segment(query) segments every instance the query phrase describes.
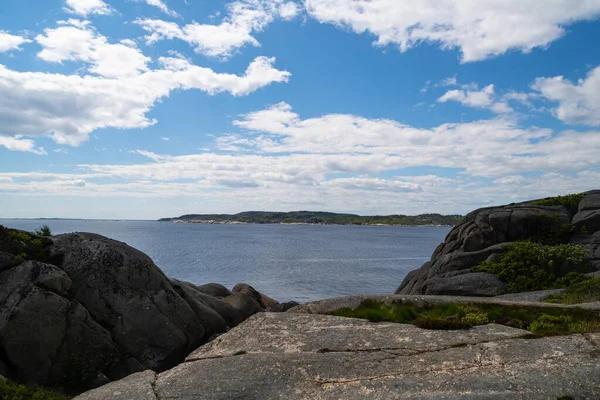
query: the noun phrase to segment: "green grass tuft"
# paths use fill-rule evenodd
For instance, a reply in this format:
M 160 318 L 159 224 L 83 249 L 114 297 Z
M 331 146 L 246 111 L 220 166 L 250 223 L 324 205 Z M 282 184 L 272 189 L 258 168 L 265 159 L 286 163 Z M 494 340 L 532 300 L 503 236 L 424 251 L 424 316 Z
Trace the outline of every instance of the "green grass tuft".
M 595 278 L 569 286 L 564 292 L 548 296 L 542 301 L 551 303 L 572 304 L 578 304 L 582 303 L 600 301 L 600 278 Z
M 391 305 L 372 301 L 365 301 L 357 309 L 342 309 L 331 313 L 331 315 L 366 319 L 373 322 L 380 322 L 384 321 L 411 324 L 424 329 L 447 330 L 465 329 L 475 326 L 495 323 L 518 328 L 528 330 L 536 337 L 580 333 L 600 332 L 600 315 L 592 311 L 579 308 L 573 308 L 518 306 L 482 303 L 476 304 L 446 303 L 424 308 L 418 308 L 412 305 L 402 304 L 395 304 Z
M 0 379 L 0 399 L 5 400 L 68 400 L 72 398 L 62 394 L 45 388 L 35 387 L 20 384 L 4 379 Z

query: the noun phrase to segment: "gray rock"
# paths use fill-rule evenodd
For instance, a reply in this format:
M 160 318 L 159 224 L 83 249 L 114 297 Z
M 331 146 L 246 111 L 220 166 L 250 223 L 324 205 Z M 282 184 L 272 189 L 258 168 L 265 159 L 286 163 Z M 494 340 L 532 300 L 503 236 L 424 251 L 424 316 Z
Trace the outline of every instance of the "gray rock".
M 446 237 L 445 241 L 436 248 L 431 259 L 416 270 L 410 272 L 396 290 L 395 294 L 438 294 L 479 296 L 486 295 L 493 296 L 505 289 L 506 285 L 496 278 L 488 274 L 473 273 L 472 268 L 486 260 L 491 261 L 498 260 L 504 246 L 512 242 L 530 239 L 543 240 L 564 232 L 564 226 L 571 222 L 571 212 L 562 206 L 536 206 L 528 202 L 503 206 L 478 209 L 468 214 L 463 223 L 453 228 Z M 595 218 L 585 218 L 585 224 L 591 227 L 597 223 Z M 575 216 L 573 223 L 579 223 L 578 218 L 585 213 L 593 213 L 597 211 L 582 211 Z M 595 203 L 595 195 L 588 194 L 585 198 L 590 198 L 587 208 Z M 597 263 L 593 259 L 592 263 L 600 268 L 600 256 Z M 588 240 L 583 237 L 575 240 Z M 600 228 L 600 217 L 597 222 Z
M 256 300 L 262 308 L 266 308 L 271 307 L 279 303 L 277 301 L 259 292 L 253 287 L 245 283 L 238 283 L 233 287 L 232 292 L 235 293 L 243 293 L 248 295 Z
M 117 352 L 109 333 L 92 319 L 88 312 L 81 304 L 64 297 L 63 290 L 69 286 L 70 281 L 63 271 L 52 265 L 32 261 L 28 261 L 0 273 L 0 345 L 11 367 L 11 373 L 21 380 L 49 385 L 60 384 L 64 382 L 85 380 L 94 377 L 87 374 L 97 371 L 102 371 L 112 363 Z
M 274 305 L 266 309 L 268 310 L 265 311 L 272 312 L 285 312 L 290 309 L 294 307 L 299 305 L 299 303 L 294 301 L 289 301 L 291 302 L 279 303 Z
M 113 340 L 127 353 L 134 357 L 145 367 L 160 370 L 177 364 L 192 350 L 201 344 L 208 331 L 188 303 L 175 291 L 167 277 L 154 264 L 150 258 L 141 252 L 123 243 L 90 233 L 74 233 L 55 237 L 51 252 L 54 257 L 62 256 L 61 268 L 68 274 L 72 281 L 72 291 L 75 299 L 87 309 L 94 319 L 110 330 Z
M 199 290 L 199 287 L 191 283 L 172 279 L 174 286 L 180 285 L 184 287 L 187 295 L 206 305 L 219 314 L 224 321 L 227 327 L 232 328 L 245 320 L 247 318 L 238 309 L 225 302 L 220 298 L 214 297 Z
M 186 362 L 157 375 L 154 391 L 158 399 L 309 399 L 480 399 L 553 399 L 567 395 L 577 398 L 600 398 L 597 378 L 600 371 L 600 360 L 593 336 L 588 340 L 580 335 L 531 340 L 520 338 L 528 332 L 497 325 L 491 325 L 460 331 L 428 331 L 405 325 L 386 323 L 373 324 L 362 320 L 339 317 L 285 313 L 256 315 L 192 354 Z M 116 392 L 129 394 L 129 398 L 144 399 L 153 376 L 149 375 L 144 379 L 115 382 L 81 396 L 77 400 L 122 399 L 127 397 L 109 397 Z
M 229 296 L 233 293 L 224 286 L 220 284 L 216 283 L 207 283 L 209 284 L 200 285 L 196 287 L 198 291 L 217 298 L 221 298 Z
M 587 193 L 580 202 L 578 209 L 579 212 L 587 210 L 593 210 L 600 209 L 600 190 L 595 190 L 597 191 L 592 191 Z
M 256 300 L 252 297 L 246 294 L 242 293 L 233 293 L 233 294 L 221 300 L 239 310 L 246 319 L 258 312 L 265 311 Z
M 429 280 L 425 283 L 426 287 L 422 290 L 424 294 L 433 295 L 462 295 L 467 294 L 471 296 L 494 296 L 504 291 L 507 287 L 506 283 L 502 282 L 497 276 L 489 273 L 482 272 L 478 272 L 446 277 L 435 277 Z
M 574 226 L 580 229 L 584 228 L 590 233 L 594 233 L 600 230 L 600 208 L 595 210 L 586 210 L 578 212 L 574 217 L 572 223 Z
M 0 272 L 1 272 L 13 266 L 15 258 L 12 254 L 0 251 Z
M 470 252 L 465 252 L 458 250 L 448 254 L 439 255 L 436 259 L 425 263 L 421 268 L 410 272 L 395 292 L 397 294 L 440 294 L 463 295 L 495 295 L 506 286 L 503 283 L 486 275 L 487 279 L 484 281 L 484 275 L 477 274 L 471 279 L 463 275 L 469 273 L 472 267 L 488 259 L 494 255 L 502 252 L 503 247 L 510 243 L 503 243 L 488 247 L 482 250 Z M 451 287 L 443 282 L 452 279 L 462 287 Z M 478 281 L 487 285 L 482 288 L 474 286 Z M 444 292 L 448 288 L 452 292 Z
M 252 317 L 242 325 L 244 329 L 234 329 L 195 351 L 187 357 L 186 362 L 245 354 L 282 353 L 315 353 L 375 351 L 385 349 L 396 354 L 413 354 L 417 352 L 437 351 L 454 346 L 529 336 L 529 331 L 493 324 L 479 326 L 472 329 L 456 331 L 437 331 L 420 329 L 412 325 L 392 323 L 371 323 L 366 320 L 299 313 L 293 314 L 261 313 Z M 252 330 L 267 332 L 267 335 L 248 333 Z
M 74 389 L 99 385 L 147 369 L 163 370 L 179 363 L 193 350 L 210 338 L 226 331 L 262 309 L 255 300 L 242 293 L 233 294 L 220 285 L 212 284 L 201 288 L 190 283 L 168 279 L 149 257 L 126 244 L 93 234 L 75 233 L 45 239 L 48 252 L 45 257 L 58 265 L 27 261 L 15 266 L 13 255 L 0 252 L 0 356 L 7 375 L 28 382 L 49 385 L 66 385 Z M 201 291 L 228 294 L 231 305 Z M 0 241 L 0 249 L 11 247 Z
M 93 400 L 97 399 L 108 400 L 158 400 L 154 391 L 154 387 L 156 379 L 156 373 L 150 370 L 133 374 L 119 381 L 111 383 L 93 390 L 89 391 L 74 398 L 74 400 Z

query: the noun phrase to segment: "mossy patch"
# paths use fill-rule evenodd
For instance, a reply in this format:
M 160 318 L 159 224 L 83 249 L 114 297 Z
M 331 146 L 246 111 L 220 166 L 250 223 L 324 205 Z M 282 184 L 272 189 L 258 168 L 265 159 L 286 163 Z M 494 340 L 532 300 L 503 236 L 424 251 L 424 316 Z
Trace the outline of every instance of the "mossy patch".
M 5 379 L 0 379 L 0 399 L 5 400 L 68 400 L 72 398 L 65 395 L 49 389 L 38 387 L 34 387 L 16 383 Z
M 466 329 L 475 326 L 495 323 L 518 328 L 528 330 L 536 337 L 580 333 L 600 332 L 600 315 L 592 311 L 579 308 L 537 307 L 530 307 L 481 303 L 474 304 L 450 303 L 439 304 L 432 307 L 418 308 L 412 305 L 402 304 L 388 304 L 370 301 L 365 301 L 357 309 L 343 309 L 330 313 L 331 315 L 365 319 L 374 322 L 386 321 L 409 324 L 425 329 L 449 330 Z
M 600 278 L 594 278 L 568 287 L 564 292 L 548 296 L 542 301 L 551 303 L 572 304 L 577 304 L 589 302 L 600 301 Z
M 474 272 L 487 272 L 497 275 L 499 279 L 507 283 L 507 292 L 512 293 L 562 288 L 590 279 L 583 274 L 594 270 L 588 257 L 589 251 L 581 245 L 563 244 L 551 246 L 532 242 L 520 242 L 505 246 L 501 255 L 499 261 L 484 262 L 472 268 Z

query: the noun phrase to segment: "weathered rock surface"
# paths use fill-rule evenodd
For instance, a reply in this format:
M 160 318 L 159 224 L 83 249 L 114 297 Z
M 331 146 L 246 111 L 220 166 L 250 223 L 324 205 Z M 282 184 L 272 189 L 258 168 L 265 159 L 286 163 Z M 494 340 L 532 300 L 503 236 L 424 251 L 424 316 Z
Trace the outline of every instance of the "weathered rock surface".
M 564 227 L 570 224 L 577 230 L 585 227 L 590 234 L 600 230 L 600 191 L 588 192 L 580 202 L 577 214 L 573 217 L 570 211 L 561 206 L 535 206 L 528 202 L 504 206 L 478 209 L 468 214 L 463 223 L 458 225 L 449 232 L 444 242 L 437 247 L 430 260 L 417 269 L 408 274 L 395 292 L 399 294 L 494 296 L 506 289 L 506 285 L 493 275 L 473 272 L 472 268 L 485 260 L 500 256 L 503 247 L 512 242 L 530 239 L 543 241 L 546 237 L 554 238 L 558 235 L 566 235 Z M 580 240 L 588 240 L 586 244 L 590 249 L 590 258 L 594 266 L 600 270 L 600 238 L 596 242 L 593 235 L 584 235 Z
M 40 254 L 55 265 L 30 260 L 16 265 L 17 258 L 6 252 L 0 253 L 0 361 L 7 374 L 23 381 L 49 385 L 81 384 L 97 385 L 148 369 L 159 371 L 175 366 L 201 344 L 237 325 L 253 314 L 264 309 L 248 294 L 232 292 L 218 284 L 197 285 L 167 278 L 147 255 L 123 243 L 90 233 L 74 233 L 44 239 Z M 274 305 L 280 304 L 245 284 L 245 291 Z M 13 244 L 2 227 L 4 234 L 0 248 L 12 248 Z
M 388 323 L 373 324 L 362 320 L 329 316 L 288 313 L 278 314 L 260 313 L 191 354 L 185 363 L 155 376 L 150 372 L 130 376 L 119 382 L 112 383 L 79 396 L 76 400 L 93 400 L 150 399 L 153 392 L 157 399 L 361 399 L 555 399 L 562 396 L 571 396 L 576 399 L 600 398 L 600 388 L 597 379 L 600 372 L 599 335 L 522 339 L 529 332 L 498 325 L 488 325 L 461 331 L 428 331 L 408 325 Z
M 579 204 L 578 213 L 573 217 L 572 224 L 578 228 L 585 228 L 590 233 L 592 233 L 600 231 L 600 191 L 594 191 L 588 193 Z
M 49 384 L 54 384 L 65 381 L 87 378 L 84 374 L 106 369 L 113 361 L 117 351 L 108 331 L 93 320 L 87 310 L 80 303 L 68 299 L 65 294 L 70 287 L 71 281 L 65 272 L 55 266 L 33 261 L 28 261 L 0 273 L 0 347 L 4 360 L 12 375 L 21 380 Z
M 84 393 L 76 398 L 80 400 L 87 400 L 98 399 L 98 393 L 102 393 L 102 399 L 109 400 L 157 400 L 154 388 L 157 374 L 152 371 L 149 370 L 133 374 L 122 380 L 110 384 L 94 391 Z

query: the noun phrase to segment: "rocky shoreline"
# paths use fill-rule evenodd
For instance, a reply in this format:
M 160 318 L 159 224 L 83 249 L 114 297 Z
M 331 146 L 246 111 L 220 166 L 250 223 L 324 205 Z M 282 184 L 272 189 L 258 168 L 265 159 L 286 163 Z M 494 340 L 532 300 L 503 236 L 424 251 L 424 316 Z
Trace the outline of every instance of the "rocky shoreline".
M 594 319 L 600 318 L 600 297 L 582 304 L 567 305 L 539 303 L 541 299 L 564 289 L 505 294 L 513 283 L 504 275 L 477 271 L 483 263 L 505 262 L 506 246 L 545 239 L 559 246 L 575 246 L 586 251 L 586 269 L 568 276 L 586 282 L 600 272 L 600 191 L 591 191 L 572 199 L 550 199 L 476 210 L 452 230 L 427 263 L 404 278 L 395 295 L 355 296 L 302 304 L 278 302 L 242 283 L 229 290 L 216 282 L 200 286 L 166 277 L 146 255 L 120 242 L 87 232 L 46 237 L 0 228 L 0 375 L 21 382 L 61 387 L 75 393 L 97 387 L 76 397 L 80 400 L 113 399 L 335 399 L 392 398 L 413 399 L 600 399 L 600 333 L 595 324 L 573 324 L 569 313 L 593 313 Z M 406 323 L 377 322 L 331 315 L 340 311 L 367 308 L 368 319 L 381 321 L 367 307 L 395 307 L 402 312 L 426 312 L 445 305 L 470 312 L 473 323 L 458 330 L 422 328 Z M 488 315 L 477 314 L 476 308 L 503 307 L 539 316 L 536 327 L 568 326 L 570 333 L 537 335 L 529 322 L 508 320 L 488 321 Z M 449 322 L 446 316 L 433 322 L 438 325 Z

